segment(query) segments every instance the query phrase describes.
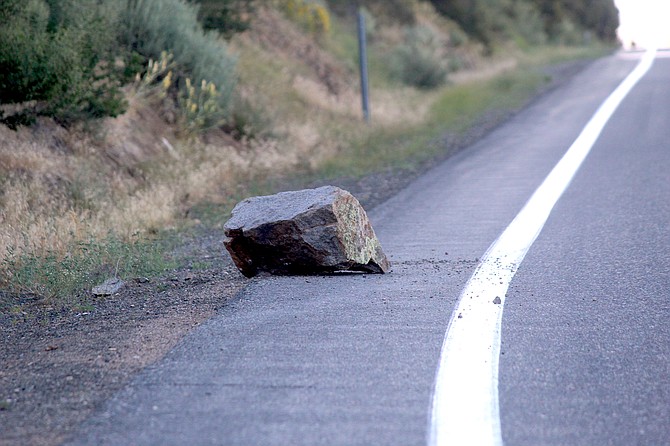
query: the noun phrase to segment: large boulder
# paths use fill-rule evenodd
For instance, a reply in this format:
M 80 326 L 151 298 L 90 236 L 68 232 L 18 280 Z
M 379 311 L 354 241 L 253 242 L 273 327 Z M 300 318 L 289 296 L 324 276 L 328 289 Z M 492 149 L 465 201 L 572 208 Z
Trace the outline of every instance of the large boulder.
M 224 226 L 226 237 L 225 245 L 236 265 L 245 276 L 251 277 L 262 271 L 278 274 L 314 274 L 341 271 L 360 271 L 372 273 L 384 273 L 389 271 L 390 263 L 384 253 L 364 210 L 356 198 L 348 192 L 333 186 L 325 186 L 320 188 L 281 193 L 274 195 L 249 198 L 239 203 L 233 210 L 231 219 Z

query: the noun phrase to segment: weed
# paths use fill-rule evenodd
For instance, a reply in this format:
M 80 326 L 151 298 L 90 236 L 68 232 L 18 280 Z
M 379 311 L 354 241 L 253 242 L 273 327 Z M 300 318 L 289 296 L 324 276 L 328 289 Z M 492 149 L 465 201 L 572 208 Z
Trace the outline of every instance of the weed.
M 166 283 L 160 283 L 155 288 L 157 292 L 162 293 L 167 291 L 170 289 L 170 285 Z
M 92 304 L 88 303 L 82 303 L 84 304 L 80 304 L 73 306 L 72 310 L 78 313 L 90 312 L 94 311 L 95 308 Z

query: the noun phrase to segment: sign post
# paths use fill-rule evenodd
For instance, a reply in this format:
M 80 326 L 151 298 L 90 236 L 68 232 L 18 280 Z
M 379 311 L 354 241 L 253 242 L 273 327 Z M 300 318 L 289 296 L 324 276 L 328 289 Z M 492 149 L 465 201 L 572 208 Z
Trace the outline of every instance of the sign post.
M 368 83 L 367 55 L 367 50 L 365 17 L 362 7 L 359 7 L 357 15 L 358 21 L 359 60 L 360 70 L 360 76 L 361 90 L 363 115 L 366 122 L 369 123 L 370 121 L 369 96 Z

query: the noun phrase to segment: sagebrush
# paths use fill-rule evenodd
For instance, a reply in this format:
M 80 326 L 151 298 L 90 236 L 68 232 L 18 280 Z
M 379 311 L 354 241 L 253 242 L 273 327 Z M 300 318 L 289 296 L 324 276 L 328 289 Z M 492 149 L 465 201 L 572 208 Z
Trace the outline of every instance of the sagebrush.
M 397 47 L 392 55 L 391 62 L 391 67 L 393 75 L 405 84 L 423 89 L 435 88 L 444 84 L 447 80 L 448 66 L 445 54 L 441 51 L 447 43 L 441 42 L 439 37 L 430 28 L 416 26 L 408 29 L 406 33 L 405 42 Z
M 127 6 L 121 12 L 121 40 L 129 49 L 138 53 L 148 59 L 158 60 L 165 50 L 173 55 L 175 64 L 180 68 L 184 83 L 180 84 L 184 89 L 186 77 L 191 78 L 197 87 L 204 81 L 216 85 L 219 92 L 217 99 L 218 107 L 230 113 L 236 80 L 235 68 L 237 59 L 228 52 L 225 43 L 216 32 L 206 32 L 198 20 L 198 7 L 184 0 L 127 0 Z

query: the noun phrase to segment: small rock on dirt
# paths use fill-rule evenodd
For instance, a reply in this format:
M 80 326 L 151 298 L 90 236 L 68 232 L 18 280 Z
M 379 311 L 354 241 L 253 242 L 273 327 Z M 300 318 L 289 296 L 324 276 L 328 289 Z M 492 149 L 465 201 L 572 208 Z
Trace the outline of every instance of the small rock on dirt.
M 102 284 L 93 288 L 91 293 L 95 296 L 109 296 L 114 294 L 120 291 L 124 287 L 126 283 L 122 280 L 117 278 L 113 278 L 107 280 Z

